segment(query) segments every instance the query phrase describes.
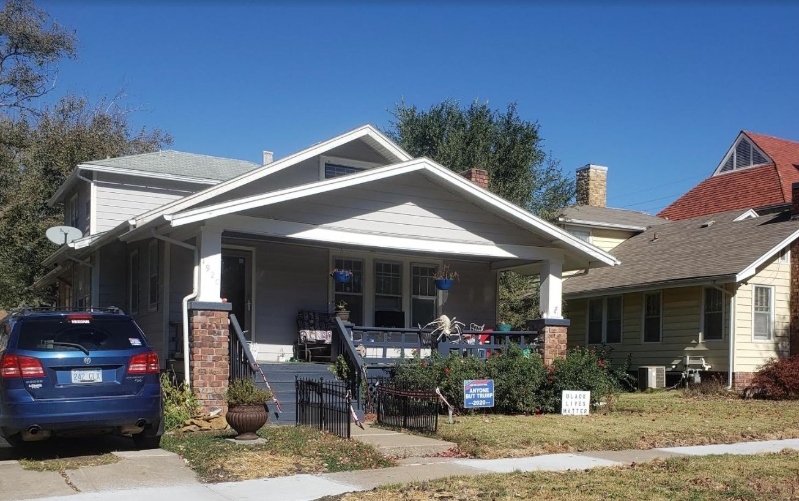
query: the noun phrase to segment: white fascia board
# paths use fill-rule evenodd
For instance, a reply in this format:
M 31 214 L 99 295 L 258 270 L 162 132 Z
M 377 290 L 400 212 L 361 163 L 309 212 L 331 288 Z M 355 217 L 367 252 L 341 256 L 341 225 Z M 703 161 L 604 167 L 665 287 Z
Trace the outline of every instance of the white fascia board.
M 48 199 L 46 203 L 48 207 L 52 207 L 61 200 L 62 197 L 77 180 L 78 172 L 79 168 L 75 168 L 70 174 L 67 178 L 59 187 L 53 195 Z
M 401 164 L 395 164 L 348 175 L 286 189 L 271 193 L 262 194 L 230 201 L 177 214 L 172 215 L 168 218 L 173 226 L 179 226 L 252 209 L 272 205 L 286 201 L 345 188 L 406 173 L 424 169 L 424 160 L 418 159 Z
M 57 278 L 59 274 L 63 272 L 65 268 L 59 264 L 58 266 L 50 271 L 38 280 L 33 283 L 30 287 L 31 290 L 37 290 L 47 286 L 54 282 Z
M 517 245 L 480 244 L 469 242 L 457 242 L 416 238 L 376 232 L 357 232 L 350 229 L 339 229 L 308 224 L 246 216 L 230 215 L 219 219 L 216 223 L 227 231 L 255 234 L 273 237 L 325 242 L 336 246 L 348 245 L 395 250 L 499 259 L 550 260 L 563 261 L 563 251 L 556 249 Z
M 646 227 L 600 222 L 594 221 L 563 218 L 559 218 L 559 221 L 565 224 L 570 224 L 578 226 L 597 228 L 617 229 L 622 230 L 636 231 L 643 232 L 648 228 Z
M 69 249 L 68 245 L 61 245 L 58 249 L 42 261 L 43 266 L 47 267 L 66 258 L 66 255 Z
M 753 209 L 749 209 L 734 219 L 734 221 L 741 221 L 747 219 L 759 217 L 758 213 Z
M 115 167 L 102 166 L 91 164 L 80 164 L 77 169 L 89 170 L 103 173 L 127 175 L 131 176 L 156 179 L 179 181 L 198 184 L 215 185 L 220 183 L 221 181 L 217 179 L 201 178 L 164 173 L 149 172 Z
M 218 184 L 200 192 L 175 201 L 136 217 L 137 227 L 158 216 L 169 213 L 173 214 L 224 193 L 262 178 L 292 166 L 362 137 L 368 136 L 396 156 L 397 160 L 401 162 L 411 160 L 410 155 L 397 146 L 371 125 L 365 125 L 324 142 L 318 143 L 308 148 L 262 167 L 250 171 L 230 180 Z
M 736 275 L 735 278 L 736 282 L 740 282 L 754 275 L 759 267 L 778 254 L 781 250 L 789 245 L 799 237 L 799 230 L 797 230 L 778 244 L 773 247 L 759 258 Z
M 130 242 L 139 240 L 150 237 L 150 232 L 149 230 L 158 228 L 158 226 L 171 221 L 172 217 L 171 215 L 166 214 L 157 217 L 140 226 L 136 227 L 131 223 L 129 226 L 129 231 L 120 236 L 119 239 L 124 242 Z

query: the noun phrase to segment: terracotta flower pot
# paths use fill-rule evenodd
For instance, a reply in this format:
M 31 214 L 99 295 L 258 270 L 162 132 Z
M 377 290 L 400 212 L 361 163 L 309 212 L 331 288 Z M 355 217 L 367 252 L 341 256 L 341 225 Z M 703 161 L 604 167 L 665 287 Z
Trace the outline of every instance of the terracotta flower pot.
M 264 404 L 258 405 L 236 405 L 229 408 L 225 417 L 228 423 L 238 434 L 235 438 L 238 440 L 254 440 L 259 438 L 255 432 L 265 425 L 268 420 L 268 413 Z

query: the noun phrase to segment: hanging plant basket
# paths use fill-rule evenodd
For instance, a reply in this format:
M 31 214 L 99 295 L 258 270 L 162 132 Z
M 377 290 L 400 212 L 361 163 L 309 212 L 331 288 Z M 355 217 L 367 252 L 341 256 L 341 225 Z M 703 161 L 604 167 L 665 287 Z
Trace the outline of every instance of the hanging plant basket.
M 435 281 L 435 285 L 436 289 L 441 290 L 450 290 L 454 282 L 454 279 L 436 279 Z
M 332 276 L 335 282 L 340 283 L 347 283 L 351 281 L 352 275 L 351 271 L 347 270 L 333 270 L 330 275 Z

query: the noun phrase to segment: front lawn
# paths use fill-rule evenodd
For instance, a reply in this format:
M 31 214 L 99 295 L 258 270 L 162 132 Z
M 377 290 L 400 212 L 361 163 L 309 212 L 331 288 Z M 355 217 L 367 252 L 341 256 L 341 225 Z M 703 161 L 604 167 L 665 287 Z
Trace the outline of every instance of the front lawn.
M 619 395 L 611 411 L 600 411 L 588 416 L 563 416 L 554 414 L 535 416 L 509 416 L 489 414 L 475 414 L 456 417 L 454 425 L 447 424 L 446 419 L 439 419 L 438 435 L 441 439 L 457 443 L 464 454 L 481 458 L 518 457 L 551 453 L 597 450 L 648 449 L 662 447 L 711 444 L 799 437 L 799 401 L 742 400 L 736 396 L 722 397 L 686 398 L 678 391 L 652 393 L 627 393 Z
M 781 453 L 749 456 L 716 456 L 666 459 L 616 468 L 599 468 L 585 471 L 520 473 L 480 475 L 471 477 L 455 477 L 434 481 L 384 487 L 370 491 L 323 498 L 329 501 L 381 501 L 386 499 L 408 501 L 439 499 L 461 501 L 537 499 L 535 500 L 572 500 L 637 499 L 674 501 L 679 500 L 727 500 L 796 499 L 799 489 L 799 454 L 794 450 Z
M 313 473 L 368 469 L 394 466 L 393 462 L 380 454 L 373 447 L 354 440 L 346 440 L 305 427 L 281 426 L 267 426 L 257 433 L 268 442 L 255 445 L 243 445 L 232 443 L 226 439 L 236 435 L 232 431 L 216 433 L 206 432 L 164 435 L 161 446 L 180 455 L 202 480 L 210 482 L 236 481 L 256 478 L 284 476 L 302 473 Z

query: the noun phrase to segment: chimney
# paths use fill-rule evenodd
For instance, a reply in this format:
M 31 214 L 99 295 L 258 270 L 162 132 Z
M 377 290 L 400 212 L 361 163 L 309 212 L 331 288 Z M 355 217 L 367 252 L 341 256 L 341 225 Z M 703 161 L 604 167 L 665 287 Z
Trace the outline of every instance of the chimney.
M 576 203 L 579 205 L 586 205 L 598 207 L 605 207 L 607 196 L 607 167 L 593 164 L 588 164 L 576 170 Z
M 467 170 L 459 173 L 464 177 L 475 184 L 484 189 L 488 189 L 489 181 L 489 176 L 487 171 L 482 169 L 472 168 Z
M 274 156 L 273 152 L 271 151 L 264 150 L 263 153 L 263 165 L 267 165 L 273 162 Z

